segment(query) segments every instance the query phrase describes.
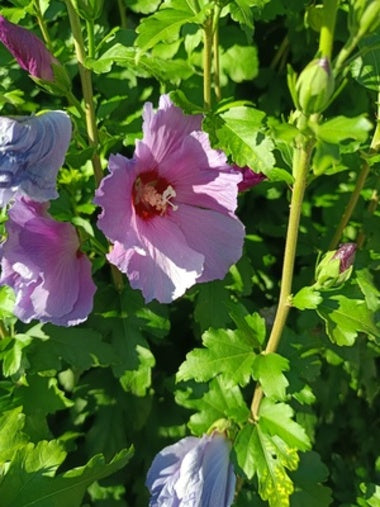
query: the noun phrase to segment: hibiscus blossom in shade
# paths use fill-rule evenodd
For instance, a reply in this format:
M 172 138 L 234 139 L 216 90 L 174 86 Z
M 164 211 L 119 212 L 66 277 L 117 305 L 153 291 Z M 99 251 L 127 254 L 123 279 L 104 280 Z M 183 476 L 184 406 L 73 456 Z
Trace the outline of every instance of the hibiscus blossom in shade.
M 0 117 L 0 206 L 4 206 L 16 193 L 25 194 L 34 200 L 41 202 L 57 198 L 56 181 L 58 170 L 62 166 L 71 136 L 71 122 L 69 116 L 64 111 L 50 111 L 38 116 L 22 117 Z
M 54 81 L 54 74 L 52 64 L 58 64 L 58 62 L 45 46 L 43 42 L 32 32 L 22 27 L 10 22 L 2 16 L 0 16 L 0 40 L 17 61 L 21 68 L 29 72 L 30 75 L 48 81 Z
M 265 180 L 266 176 L 264 174 L 255 172 L 247 166 L 243 167 L 240 167 L 236 165 L 233 165 L 234 169 L 241 172 L 243 180 L 239 182 L 238 187 L 238 191 L 241 192 L 248 190 L 253 187 Z
M 95 286 L 91 277 L 91 262 L 79 249 L 79 240 L 74 227 L 70 224 L 55 221 L 47 212 L 48 204 L 34 202 L 26 198 L 17 198 L 9 213 L 9 218 L 6 226 L 8 237 L 1 247 L 1 271 L 0 285 L 8 285 L 14 290 L 16 299 L 14 313 L 20 320 L 27 323 L 34 319 L 63 326 L 75 325 L 85 320 L 92 308 Z
M 241 256 L 245 228 L 234 213 L 237 205 L 237 186 L 242 176 L 227 164 L 224 153 L 211 148 L 207 134 L 201 131 L 201 115 L 187 116 L 164 95 L 160 98 L 159 109 L 154 114 L 151 103 L 145 103 L 143 115 L 143 139 L 137 142 L 134 156 L 131 160 L 119 155 L 111 156 L 109 163 L 110 174 L 103 179 L 94 199 L 103 209 L 98 221 L 99 227 L 114 244 L 107 258 L 127 275 L 133 288 L 141 289 L 147 303 L 153 299 L 166 303 L 180 296 L 195 283 L 224 278 L 228 270 Z
M 236 477 L 229 459 L 230 449 L 230 444 L 222 434 L 215 433 L 211 436 L 205 435 L 201 438 L 187 437 L 172 445 L 166 447 L 156 455 L 148 472 L 146 484 L 151 494 L 150 507 L 177 507 L 181 506 L 194 507 L 229 507 L 232 503 L 235 491 Z

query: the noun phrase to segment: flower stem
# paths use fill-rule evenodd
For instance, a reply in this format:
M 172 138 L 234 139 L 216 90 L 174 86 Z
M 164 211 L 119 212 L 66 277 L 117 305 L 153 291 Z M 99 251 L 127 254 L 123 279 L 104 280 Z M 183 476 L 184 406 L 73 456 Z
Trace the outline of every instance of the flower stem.
M 214 20 L 213 27 L 213 51 L 214 73 L 214 79 L 215 95 L 217 100 L 220 101 L 222 97 L 220 82 L 220 65 L 219 42 L 219 26 L 220 6 L 217 6 L 215 10 Z
M 43 16 L 42 13 L 40 5 L 40 0 L 35 0 L 34 3 L 34 8 L 38 23 L 45 42 L 47 47 L 51 52 L 52 49 L 52 42 Z
M 358 201 L 366 180 L 370 171 L 370 166 L 365 156 L 356 182 L 354 190 L 352 193 L 344 211 L 340 221 L 329 246 L 329 250 L 334 250 L 338 246 L 344 230 L 350 220 Z M 371 142 L 369 149 L 368 154 L 375 153 L 380 151 L 380 93 L 379 91 L 378 98 L 377 123 Z M 362 245 L 363 238 L 360 241 Z
M 213 19 L 211 14 L 206 20 L 203 26 L 204 34 L 203 62 L 203 88 L 204 106 L 207 111 L 211 108 L 211 67 L 212 59 Z
M 85 107 L 85 112 L 87 133 L 90 146 L 94 148 L 94 153 L 92 157 L 92 163 L 96 185 L 98 186 L 102 178 L 103 174 L 101 166 L 99 154 L 97 151 L 99 142 L 98 139 L 98 133 L 96 124 L 95 109 L 93 98 L 93 91 L 90 71 L 85 66 L 85 56 L 84 43 L 79 18 L 73 8 L 70 0 L 66 0 L 66 4 L 68 12 L 71 28 L 73 34 L 75 50 L 78 62 L 78 67 L 80 76 Z
M 283 264 L 280 293 L 278 305 L 272 329 L 265 349 L 264 354 L 275 352 L 277 350 L 291 305 L 291 300 L 290 302 L 293 275 L 301 212 L 302 204 L 305 190 L 310 158 L 314 145 L 314 141 L 301 135 L 298 141 L 294 152 L 293 161 L 293 172 L 295 179 L 291 200 Z M 254 421 L 258 420 L 258 415 L 263 392 L 259 383 L 256 387 L 251 404 L 251 413 Z
M 95 57 L 95 43 L 94 24 L 94 20 L 86 20 L 86 25 L 88 41 L 88 55 L 91 59 Z
M 123 2 L 123 0 L 117 0 L 120 18 L 120 26 L 123 28 L 127 28 L 127 19 L 125 6 Z
M 332 51 L 334 38 L 334 33 L 336 17 L 339 1 L 340 0 L 324 0 L 323 9 L 323 22 L 320 33 L 319 44 L 319 52 L 321 57 L 326 57 L 331 60 Z

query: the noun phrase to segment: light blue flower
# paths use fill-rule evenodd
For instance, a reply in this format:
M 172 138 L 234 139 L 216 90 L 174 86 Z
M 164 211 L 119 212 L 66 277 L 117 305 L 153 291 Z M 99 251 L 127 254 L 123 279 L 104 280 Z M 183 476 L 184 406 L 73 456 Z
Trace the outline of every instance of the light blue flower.
M 69 116 L 64 111 L 51 111 L 38 116 L 18 117 L 0 117 L 0 206 L 4 206 L 16 193 L 28 196 L 34 200 L 41 202 L 57 198 L 56 183 L 58 170 L 62 166 L 71 136 L 71 122 Z
M 187 437 L 172 445 L 166 447 L 156 455 L 148 472 L 146 484 L 151 494 L 150 507 L 229 507 L 232 503 L 235 491 L 236 477 L 229 459 L 230 449 L 230 444 L 222 434 L 215 433 L 211 435 L 205 435 L 201 438 Z

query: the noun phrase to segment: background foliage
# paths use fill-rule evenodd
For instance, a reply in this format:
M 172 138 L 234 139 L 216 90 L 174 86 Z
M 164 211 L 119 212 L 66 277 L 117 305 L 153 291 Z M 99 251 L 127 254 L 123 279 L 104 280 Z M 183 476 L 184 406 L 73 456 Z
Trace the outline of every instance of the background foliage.
M 296 126 L 287 122 L 295 108 L 287 84 L 287 64 L 299 73 L 314 57 L 318 48 L 318 7 L 305 0 L 163 0 L 113 0 L 105 3 L 94 22 L 82 20 L 86 45 L 93 27 L 94 47 L 89 49 L 86 67 L 91 70 L 103 168 L 110 153 L 132 155 L 135 138 L 141 137 L 141 110 L 146 99 L 157 105 L 160 93 L 172 92 L 171 98 L 188 113 L 203 111 L 203 27 L 212 9 L 219 9 L 220 101 L 215 93 L 203 123 L 214 147 L 222 148 L 232 162 L 266 174 L 267 180 L 240 196 L 238 214 L 247 230 L 243 256 L 223 280 L 198 285 L 171 305 L 145 304 L 140 294 L 126 286 L 122 293 L 115 290 L 104 255 L 108 245 L 95 225 L 97 211 L 92 201 L 95 188 L 90 161 L 93 150 L 77 141 L 87 136 L 84 120 L 64 97 L 49 93 L 27 77 L 6 50 L 0 46 L 0 102 L 3 115 L 28 114 L 46 109 L 68 109 L 76 128 L 65 164 L 59 175 L 59 199 L 50 204 L 53 217 L 75 224 L 92 261 L 97 290 L 94 309 L 87 322 L 75 328 L 17 322 L 12 313 L 13 294 L 7 287 L 0 288 L 0 315 L 10 333 L 0 340 L 0 506 L 9 507 L 67 505 L 146 506 L 149 498 L 143 482 L 152 459 L 160 449 L 190 433 L 202 436 L 217 419 L 228 418 L 234 442 L 232 459 L 241 478 L 235 505 L 308 506 L 379 506 L 380 500 L 379 352 L 380 348 L 378 324 L 380 249 L 376 189 L 379 183 L 379 156 L 367 157 L 371 170 L 342 240 L 355 242 L 360 234 L 365 235 L 351 278 L 335 287 L 313 286 L 315 266 L 320 254 L 327 251 L 355 184 L 375 127 L 380 76 L 378 28 L 360 42 L 361 51 L 345 62 L 343 88 L 315 126 L 316 145 L 302 212 L 293 284 L 294 302 L 278 351 L 263 355 L 278 298 L 290 195 L 293 182 L 291 167 Z M 66 68 L 72 80 L 74 94 L 81 100 L 81 88 L 65 2 L 54 0 L 15 0 L 2 3 L 1 14 L 39 34 L 42 19 L 49 33 L 53 52 Z M 354 10 L 361 2 L 342 0 L 337 16 L 334 55 L 346 44 L 355 23 Z M 249 423 L 251 397 L 257 380 L 265 393 L 257 424 Z

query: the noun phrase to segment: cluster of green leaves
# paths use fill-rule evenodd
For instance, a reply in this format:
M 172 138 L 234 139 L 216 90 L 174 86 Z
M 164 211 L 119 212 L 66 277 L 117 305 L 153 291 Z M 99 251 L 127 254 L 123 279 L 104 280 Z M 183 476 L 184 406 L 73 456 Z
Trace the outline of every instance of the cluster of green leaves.
M 170 92 L 173 100 L 189 114 L 202 112 L 203 24 L 216 11 L 219 22 L 220 81 L 222 96 L 204 116 L 203 126 L 215 148 L 223 149 L 232 163 L 264 173 L 268 179 L 240 197 L 238 213 L 247 228 L 244 255 L 223 280 L 199 285 L 171 305 L 143 304 L 140 294 L 126 287 L 120 295 L 114 290 L 104 256 L 108 244 L 95 226 L 94 186 L 90 162 L 93 150 L 86 145 L 86 125 L 81 115 L 61 97 L 47 94 L 26 77 L 7 52 L 0 46 L 0 104 L 3 114 L 27 114 L 44 109 L 67 108 L 75 124 L 73 140 L 59 179 L 60 198 L 52 203 L 51 212 L 57 219 L 70 221 L 79 229 L 84 246 L 93 263 L 93 275 L 98 287 L 94 309 L 87 322 L 73 329 L 16 322 L 12 313 L 14 296 L 6 287 L 0 288 L 0 315 L 10 334 L 0 339 L 0 504 L 5 506 L 52 505 L 146 506 L 148 502 L 144 479 L 155 452 L 189 433 L 200 436 L 221 420 L 227 423 L 233 446 L 232 461 L 242 480 L 235 506 L 266 505 L 281 507 L 344 505 L 376 506 L 380 500 L 380 466 L 378 418 L 380 335 L 377 323 L 379 312 L 379 212 L 366 209 L 379 179 L 378 158 L 369 152 L 380 74 L 378 66 L 378 33 L 362 39 L 361 50 L 347 67 L 343 89 L 318 123 L 310 120 L 308 127 L 315 141 L 307 192 L 304 203 L 294 281 L 293 307 L 278 352 L 264 354 L 277 300 L 289 203 L 289 191 L 294 181 L 291 164 L 297 128 L 292 120 L 291 97 L 286 85 L 286 62 L 299 71 L 314 57 L 317 35 L 307 0 L 125 0 L 105 3 L 101 15 L 95 20 L 95 57 L 85 60 L 93 77 L 103 165 L 111 151 L 131 155 L 134 142 L 141 134 L 141 108 L 146 99 L 156 103 L 160 92 Z M 366 239 L 365 247 L 357 254 L 352 276 L 338 285 L 315 285 L 314 268 L 319 254 L 326 250 L 357 179 L 364 158 L 372 169 L 343 240 L 354 240 L 362 227 Z M 57 0 L 38 1 L 52 40 L 53 50 L 73 79 L 74 93 L 81 96 L 70 28 L 64 3 Z M 34 0 L 12 0 L 0 9 L 2 15 L 37 32 Z M 339 11 L 336 32 L 338 45 L 349 39 L 355 4 L 364 2 L 346 0 Z M 250 408 L 255 382 L 259 382 L 265 396 L 256 422 L 251 419 Z M 126 17 L 116 10 L 117 2 L 125 9 Z

